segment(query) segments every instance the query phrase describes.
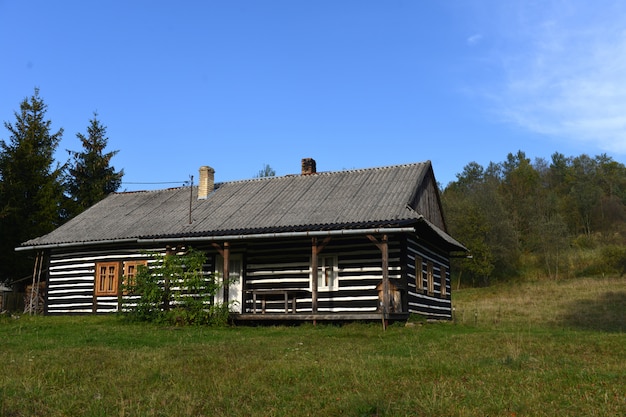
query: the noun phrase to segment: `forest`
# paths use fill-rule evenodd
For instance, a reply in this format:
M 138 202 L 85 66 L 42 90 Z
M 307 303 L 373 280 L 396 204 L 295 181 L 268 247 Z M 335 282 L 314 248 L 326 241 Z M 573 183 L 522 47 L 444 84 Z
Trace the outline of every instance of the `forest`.
M 486 167 L 474 162 L 469 163 L 441 193 L 442 202 L 449 233 L 471 250 L 471 257 L 455 259 L 456 285 L 486 286 L 498 281 L 516 279 L 558 279 L 582 276 L 622 275 L 626 269 L 626 167 L 604 153 L 593 157 L 584 154 L 571 158 L 555 151 L 550 160 L 539 158 L 531 161 L 522 150 L 508 154 L 504 162 L 492 162 Z

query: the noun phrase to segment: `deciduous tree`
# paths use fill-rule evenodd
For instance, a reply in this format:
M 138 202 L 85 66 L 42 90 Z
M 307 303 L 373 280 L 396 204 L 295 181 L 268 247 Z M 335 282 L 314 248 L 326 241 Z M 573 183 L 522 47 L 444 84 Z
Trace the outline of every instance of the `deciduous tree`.
M 264 164 L 262 169 L 258 171 L 258 173 L 254 176 L 257 178 L 272 177 L 276 175 L 276 173 L 274 169 L 268 164 Z

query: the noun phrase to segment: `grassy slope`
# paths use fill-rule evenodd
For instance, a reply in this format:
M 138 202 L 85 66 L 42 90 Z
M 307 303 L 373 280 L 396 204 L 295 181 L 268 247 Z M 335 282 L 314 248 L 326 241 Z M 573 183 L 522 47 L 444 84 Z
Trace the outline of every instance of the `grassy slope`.
M 581 279 L 572 281 L 511 284 L 506 286 L 458 291 L 454 295 L 456 322 L 403 327 L 395 324 L 384 333 L 379 325 L 273 327 L 213 329 L 205 328 L 162 328 L 154 326 L 123 324 L 113 317 L 43 317 L 0 320 L 0 416 L 172 416 L 176 415 L 237 416 L 418 416 L 502 416 L 551 415 L 620 416 L 626 414 L 626 279 Z

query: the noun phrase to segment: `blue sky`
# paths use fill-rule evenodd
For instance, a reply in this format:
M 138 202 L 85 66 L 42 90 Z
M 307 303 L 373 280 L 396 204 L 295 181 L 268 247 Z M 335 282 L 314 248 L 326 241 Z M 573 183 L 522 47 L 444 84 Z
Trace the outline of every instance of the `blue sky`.
M 372 167 L 432 160 L 437 180 L 445 186 L 472 160 L 484 165 L 505 160 L 508 153 L 523 150 L 529 158 L 549 158 L 556 151 L 569 156 L 607 154 L 621 163 L 626 160 L 626 2 L 602 0 L 590 1 L 475 0 L 459 1 L 360 0 L 98 1 L 0 0 L 0 119 L 13 123 L 21 101 L 39 88 L 54 129 L 65 128 L 57 155 L 60 162 L 67 160 L 66 149 L 81 150 L 75 133 L 85 133 L 94 110 L 107 128 L 110 150 L 120 150 L 112 165 L 125 171 L 123 190 L 159 188 L 167 185 L 133 183 L 166 182 L 181 183 L 198 174 L 201 164 L 214 167 L 217 182 L 251 178 L 267 163 L 280 175 L 299 173 L 301 158 L 314 157 L 319 171 Z M 9 140 L 8 131 L 1 126 L 0 139 Z

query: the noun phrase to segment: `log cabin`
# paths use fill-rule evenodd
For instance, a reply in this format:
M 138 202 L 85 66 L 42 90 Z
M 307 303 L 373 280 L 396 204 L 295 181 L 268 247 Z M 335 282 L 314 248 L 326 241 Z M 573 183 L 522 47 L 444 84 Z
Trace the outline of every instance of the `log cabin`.
M 447 233 L 438 188 L 430 161 L 410 164 L 329 172 L 317 172 L 315 159 L 302 159 L 300 174 L 216 183 L 214 170 L 207 166 L 199 167 L 199 185 L 151 191 L 113 193 L 50 233 L 23 243 L 16 250 L 33 252 L 36 260 L 34 279 L 46 281 L 45 314 L 107 313 L 119 311 L 124 296 L 119 287 L 123 276 L 132 276 L 138 265 L 147 263 L 146 251 L 162 252 L 190 247 L 204 251 L 207 257 L 206 271 L 230 278 L 213 302 L 232 302 L 232 318 L 239 322 L 271 320 L 307 321 L 404 320 L 413 312 L 431 319 L 451 319 L 450 257 L 468 252 L 466 248 Z

